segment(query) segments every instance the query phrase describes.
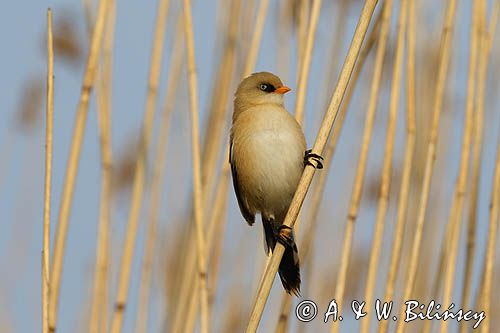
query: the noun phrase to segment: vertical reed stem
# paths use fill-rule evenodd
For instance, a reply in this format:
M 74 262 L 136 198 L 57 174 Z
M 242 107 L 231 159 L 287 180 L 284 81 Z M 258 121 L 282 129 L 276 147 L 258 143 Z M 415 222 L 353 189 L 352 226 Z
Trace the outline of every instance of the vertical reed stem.
M 470 291 L 472 286 L 473 262 L 475 251 L 475 245 L 477 222 L 477 210 L 480 181 L 480 174 L 482 154 L 484 113 L 484 106 L 488 58 L 490 50 L 490 43 L 486 18 L 486 1 L 480 0 L 477 31 L 479 40 L 478 49 L 477 88 L 475 101 L 476 113 L 474 119 L 474 137 L 473 154 L 472 177 L 471 200 L 471 205 L 469 209 L 466 246 L 467 246 L 466 258 L 462 296 L 462 309 L 468 309 L 470 305 Z M 465 333 L 468 327 L 466 323 L 462 322 L 460 327 L 461 331 Z
M 296 104 L 295 117 L 300 124 L 303 123 L 305 99 L 307 91 L 308 77 L 309 77 L 312 54 L 316 34 L 316 30 L 321 6 L 321 0 L 313 0 L 311 16 L 309 22 L 303 57 L 301 64 L 296 97 Z
M 427 148 L 425 163 L 424 176 L 422 183 L 422 188 L 417 217 L 417 221 L 413 237 L 411 248 L 410 262 L 406 274 L 403 300 L 409 299 L 414 285 L 419 256 L 425 216 L 428 201 L 437 145 L 439 129 L 439 124 L 448 69 L 450 58 L 450 46 L 452 39 L 452 35 L 454 28 L 455 18 L 456 0 L 449 0 L 442 31 L 441 40 L 441 47 L 440 51 L 436 85 L 433 108 L 433 114 L 430 138 Z M 403 333 L 404 321 L 400 320 L 397 326 L 397 333 Z M 404 318 L 404 312 L 401 312 L 399 318 Z
M 182 276 L 187 276 L 188 282 L 182 284 L 182 288 L 181 295 L 185 295 L 189 294 L 192 296 L 181 297 L 179 305 L 179 308 L 176 313 L 172 328 L 174 332 L 180 330 L 183 323 L 183 316 L 190 318 L 194 318 L 191 313 L 195 307 L 192 290 L 189 290 L 190 286 L 194 286 L 193 282 L 195 276 L 194 272 L 196 261 L 194 255 L 190 255 L 188 259 L 186 271 L 188 273 Z M 262 34 L 269 5 L 269 0 L 261 0 L 253 30 L 249 50 L 246 56 L 242 77 L 245 77 L 251 74 L 255 66 L 257 54 L 261 44 Z M 212 247 L 212 242 L 209 237 L 207 241 L 207 253 Z M 226 143 L 224 151 L 226 152 L 230 149 Z M 212 188 L 212 185 L 207 185 L 207 188 Z M 187 311 L 188 315 L 184 315 Z
M 97 65 L 99 57 L 100 49 L 108 6 L 108 0 L 100 0 L 95 27 L 93 31 L 87 63 L 82 85 L 79 103 L 76 116 L 70 152 L 68 159 L 65 179 L 58 220 L 51 271 L 51 282 L 49 298 L 49 332 L 56 332 L 56 326 L 59 296 L 61 281 L 62 267 L 71 206 L 72 202 L 80 155 L 86 123 L 90 94 L 94 84 Z
M 111 141 L 111 111 L 112 89 L 111 85 L 112 75 L 112 53 L 114 32 L 115 16 L 115 4 L 113 0 L 110 0 L 109 7 L 109 18 L 106 23 L 103 47 L 103 60 L 100 73 L 97 74 L 96 82 L 98 83 L 96 91 L 98 110 L 97 109 L 98 120 L 99 138 L 101 150 L 101 178 L 100 211 L 98 231 L 97 235 L 96 258 L 94 273 L 94 281 L 90 319 L 90 332 L 107 332 L 108 318 L 109 290 L 110 239 L 109 235 L 111 206 L 112 156 Z M 92 26 L 90 7 L 87 7 L 87 16 L 89 31 Z
M 50 8 L 47 11 L 47 69 L 46 114 L 45 160 L 45 173 L 44 196 L 43 238 L 42 261 L 41 269 L 42 273 L 42 332 L 47 333 L 49 330 L 49 320 L 48 316 L 49 306 L 50 278 L 50 218 L 52 177 L 53 123 L 53 100 L 54 84 L 53 79 L 54 75 L 53 70 L 53 59 L 54 61 L 53 48 L 52 17 L 52 12 Z
M 416 140 L 415 85 L 415 5 L 415 1 L 409 0 L 409 3 L 404 5 L 407 7 L 408 24 L 407 31 L 407 61 L 406 66 L 407 70 L 406 77 L 406 118 L 407 122 L 406 127 L 406 140 L 403 172 L 398 200 L 397 216 L 390 261 L 388 277 L 387 278 L 384 300 L 388 301 L 392 300 L 400 262 L 402 243 L 404 234 L 405 220 L 407 217 L 409 191 Z M 379 322 L 379 332 L 386 332 L 388 327 L 388 321 L 383 320 Z
M 466 191 L 470 151 L 474 121 L 474 104 L 476 81 L 477 56 L 478 44 L 477 27 L 479 22 L 478 18 L 479 10 L 479 1 L 473 1 L 472 20 L 470 35 L 469 60 L 468 80 L 463 139 L 459 173 L 456 184 L 454 198 L 456 205 L 450 212 L 450 217 L 448 223 L 451 227 L 450 247 L 442 255 L 446 256 L 448 264 L 445 267 L 443 299 L 443 304 L 447 305 L 451 302 L 454 283 L 456 264 L 456 259 L 458 255 L 458 249 L 464 204 Z M 440 332 L 444 333 L 447 331 L 448 321 L 442 321 Z
M 139 300 L 135 331 L 139 333 L 148 331 L 147 323 L 148 319 L 150 294 L 151 294 L 152 274 L 153 264 L 157 241 L 157 233 L 159 218 L 159 210 L 161 197 L 161 193 L 165 170 L 169 131 L 172 112 L 175 106 L 175 101 L 181 74 L 184 51 L 181 35 L 176 35 L 171 60 L 168 73 L 169 73 L 163 109 L 162 118 L 159 131 L 156 150 L 154 159 L 155 163 L 151 183 L 151 189 L 150 202 L 148 216 L 148 223 L 145 246 L 142 265 L 141 282 L 139 292 Z
M 201 323 L 200 328 L 202 333 L 208 332 L 208 297 L 206 265 L 207 261 L 203 221 L 202 188 L 201 179 L 199 131 L 198 98 L 198 88 L 195 58 L 194 39 L 192 27 L 192 19 L 190 1 L 184 0 L 184 18 L 188 68 L 189 90 L 191 125 L 191 131 L 193 167 L 193 201 L 196 238 L 198 270 L 198 282 L 201 313 Z
M 204 190 L 204 211 L 208 206 L 209 208 L 216 178 L 215 173 L 217 169 L 217 164 L 222 150 L 226 145 L 222 143 L 228 111 L 227 102 L 230 95 L 232 79 L 235 68 L 238 31 L 241 15 L 241 0 L 231 1 L 229 14 L 230 14 L 223 54 L 216 78 L 213 83 L 212 100 L 209 117 L 207 121 L 207 128 L 204 141 L 202 175 L 202 182 Z
M 120 266 L 120 271 L 111 329 L 111 333 L 119 333 L 122 329 L 124 313 L 127 302 L 131 273 L 133 254 L 137 237 L 139 218 L 144 188 L 147 155 L 152 134 L 152 129 L 157 99 L 160 72 L 164 40 L 166 21 L 168 14 L 170 0 L 159 0 L 156 21 L 152 51 L 151 56 L 147 96 L 144 119 L 141 134 L 141 141 L 135 168 L 130 211 L 129 212 L 128 224 Z
M 389 201 L 389 197 L 392 169 L 392 162 L 396 132 L 397 120 L 397 115 L 400 97 L 400 90 L 404 49 L 407 13 L 407 0 L 401 0 L 399 16 L 397 28 L 397 39 L 396 50 L 393 68 L 392 84 L 390 96 L 389 113 L 386 142 L 381 180 L 381 184 L 373 240 L 369 263 L 365 295 L 366 304 L 374 304 L 375 291 L 377 272 L 379 265 L 383 234 Z M 361 323 L 361 333 L 367 333 L 369 329 L 371 318 L 370 311 L 367 316 Z M 410 174 L 405 170 L 407 181 L 408 183 Z
M 372 134 L 379 93 L 388 36 L 390 23 L 390 16 L 392 5 L 392 0 L 384 1 L 381 16 L 381 20 L 380 33 L 376 52 L 375 61 L 368 108 L 366 115 L 361 148 L 351 199 L 343 240 L 342 254 L 334 296 L 338 304 L 342 306 L 347 275 L 348 265 L 352 244 L 354 228 L 359 209 L 367 162 L 368 152 Z M 331 333 L 339 332 L 340 322 L 333 322 L 331 328 Z
M 248 53 L 243 71 L 243 78 L 251 74 L 255 66 L 261 40 L 268 9 L 269 4 L 269 0 L 261 0 L 257 13 L 255 25 L 255 29 L 253 33 Z
M 494 315 L 494 314 L 490 312 L 493 289 L 493 268 L 495 260 L 495 253 L 497 244 L 498 232 L 498 227 L 500 216 L 500 138 L 497 147 L 497 156 L 495 166 L 494 177 L 491 195 L 490 206 L 490 215 L 485 259 L 483 287 L 480 291 L 481 298 L 480 299 L 481 308 L 484 312 L 486 316 L 484 323 L 482 322 L 481 333 L 490 333 L 491 319 Z

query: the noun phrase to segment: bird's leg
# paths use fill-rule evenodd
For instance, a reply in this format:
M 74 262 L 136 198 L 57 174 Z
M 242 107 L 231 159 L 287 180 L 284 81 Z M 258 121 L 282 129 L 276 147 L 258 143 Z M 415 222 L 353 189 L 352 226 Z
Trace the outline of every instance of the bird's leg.
M 306 165 L 310 165 L 316 168 L 317 169 L 322 169 L 323 167 L 323 163 L 321 162 L 325 159 L 323 157 L 317 154 L 313 153 L 312 154 L 312 149 L 309 149 L 305 151 L 304 160 L 304 168 Z M 311 160 L 315 161 L 316 163 L 315 165 Z
M 284 247 L 293 248 L 294 244 L 294 242 L 292 238 L 292 228 L 286 225 L 282 224 L 278 229 L 278 234 L 277 241 L 283 245 Z

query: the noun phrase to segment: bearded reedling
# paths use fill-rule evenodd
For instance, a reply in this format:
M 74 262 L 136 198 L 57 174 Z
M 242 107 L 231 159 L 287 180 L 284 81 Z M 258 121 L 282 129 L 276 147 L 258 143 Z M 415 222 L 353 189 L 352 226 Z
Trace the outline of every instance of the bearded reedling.
M 311 158 L 318 162 L 318 168 L 322 168 L 321 157 L 306 149 L 305 137 L 300 125 L 284 107 L 284 94 L 291 90 L 276 76 L 267 72 L 261 72 L 250 75 L 241 82 L 235 94 L 234 108 L 230 138 L 230 149 L 229 156 L 234 187 L 241 213 L 249 225 L 253 225 L 256 213 L 261 213 L 267 255 L 274 249 L 277 241 L 285 245 L 285 251 L 279 267 L 279 275 L 284 288 L 289 293 L 300 294 L 300 279 L 299 258 L 293 232 L 289 227 L 282 225 L 305 166 Z

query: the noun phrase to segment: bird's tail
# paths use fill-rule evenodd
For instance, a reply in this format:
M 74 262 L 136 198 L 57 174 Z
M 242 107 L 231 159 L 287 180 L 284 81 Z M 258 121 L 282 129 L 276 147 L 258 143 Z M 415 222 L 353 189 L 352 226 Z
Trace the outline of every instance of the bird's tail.
M 292 230 L 291 236 L 286 242 L 285 251 L 281 260 L 279 268 L 279 275 L 284 288 L 289 293 L 294 293 L 297 297 L 300 293 L 300 271 L 298 250 L 294 238 L 294 234 Z M 264 231 L 266 243 L 266 249 L 269 254 L 269 250 L 273 251 L 278 239 L 279 232 L 272 222 L 263 220 Z

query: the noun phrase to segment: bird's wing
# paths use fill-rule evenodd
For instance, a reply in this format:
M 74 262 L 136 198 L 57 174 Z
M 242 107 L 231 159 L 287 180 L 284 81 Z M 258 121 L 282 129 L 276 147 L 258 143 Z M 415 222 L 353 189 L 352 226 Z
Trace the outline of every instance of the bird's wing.
M 250 226 L 255 222 L 255 215 L 251 213 L 251 212 L 242 197 L 241 192 L 239 186 L 238 178 L 235 163 L 233 163 L 232 154 L 232 150 L 233 144 L 231 139 L 229 151 L 229 163 L 231 164 L 231 168 L 233 184 L 237 199 L 240 210 L 244 218 Z

